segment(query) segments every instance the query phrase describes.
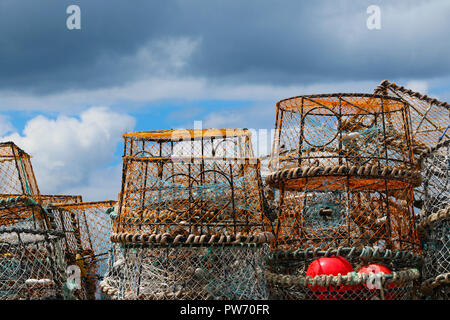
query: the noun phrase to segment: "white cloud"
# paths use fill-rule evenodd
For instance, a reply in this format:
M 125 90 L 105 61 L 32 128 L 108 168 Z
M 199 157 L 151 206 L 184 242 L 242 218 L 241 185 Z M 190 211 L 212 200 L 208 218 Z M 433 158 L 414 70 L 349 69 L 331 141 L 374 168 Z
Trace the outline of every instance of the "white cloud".
M 121 188 L 122 170 L 122 162 L 120 164 L 103 168 L 97 168 L 91 171 L 86 181 L 81 185 L 74 187 L 69 186 L 60 190 L 64 194 L 81 194 L 83 197 L 83 201 L 112 200 L 117 200 Z
M 0 136 L 5 135 L 13 131 L 14 129 L 14 127 L 10 121 L 9 117 L 4 115 L 0 115 Z
M 138 105 L 163 100 L 200 100 L 205 99 L 234 100 L 269 101 L 273 103 L 281 99 L 297 95 L 330 92 L 371 92 L 378 85 L 380 81 L 351 81 L 320 83 L 302 86 L 296 85 L 287 86 L 239 84 L 219 84 L 211 82 L 204 78 L 180 77 L 165 77 L 161 76 L 144 79 L 121 86 L 92 90 L 67 91 L 48 95 L 19 94 L 15 92 L 0 91 L 0 109 L 7 110 L 65 111 L 70 110 L 81 110 L 87 105 L 112 105 L 124 103 L 129 103 Z
M 16 132 L 1 139 L 5 141 L 13 141 L 27 152 L 33 156 L 32 161 L 39 187 L 42 193 L 51 194 L 59 194 L 71 189 L 71 193 L 80 193 L 75 190 L 91 190 L 90 186 L 98 185 L 99 191 L 97 195 L 101 195 L 102 188 L 98 182 L 105 178 L 104 170 L 112 162 L 117 145 L 122 139 L 122 133 L 132 130 L 135 124 L 135 119 L 129 115 L 112 112 L 108 107 L 93 107 L 80 114 L 79 118 L 64 116 L 58 116 L 55 120 L 40 115 L 27 122 L 22 134 Z M 111 182 L 106 182 L 103 187 L 114 184 Z M 105 196 L 110 192 L 105 190 Z M 96 180 L 96 176 L 102 179 Z

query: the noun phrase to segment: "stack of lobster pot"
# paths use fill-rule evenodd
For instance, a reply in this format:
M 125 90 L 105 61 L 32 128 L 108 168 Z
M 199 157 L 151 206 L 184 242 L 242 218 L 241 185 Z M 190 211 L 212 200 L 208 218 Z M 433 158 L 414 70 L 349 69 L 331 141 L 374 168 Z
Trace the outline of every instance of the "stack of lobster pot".
M 448 300 L 450 296 L 450 190 L 450 140 L 445 140 L 423 154 L 422 163 L 424 182 L 424 201 L 419 228 L 419 233 L 423 241 L 424 261 L 422 272 L 422 281 L 421 291 L 427 298 Z
M 273 237 L 263 212 L 263 196 L 260 172 L 260 160 L 253 157 L 249 130 L 231 129 L 191 129 L 128 133 L 124 135 L 125 142 L 123 164 L 123 177 L 117 215 L 114 221 L 114 233 L 110 236 L 115 248 L 110 256 L 109 269 L 101 283 L 102 292 L 114 299 L 267 299 L 265 276 L 263 270 L 265 254 Z
M 447 222 L 449 213 L 449 155 L 448 146 L 450 138 L 450 104 L 409 89 L 395 83 L 383 80 L 374 92 L 397 97 L 409 105 L 411 128 L 413 143 L 413 151 L 420 167 L 424 180 L 423 184 L 415 189 L 415 206 L 419 212 L 419 235 L 423 243 L 424 261 L 422 268 L 422 283 L 421 290 L 425 298 L 439 298 L 448 299 L 449 268 L 448 234 L 449 228 Z
M 64 253 L 62 246 L 64 235 L 59 232 L 51 230 L 46 210 L 32 198 L 25 196 L 19 196 L 0 200 L 0 299 L 5 300 L 64 299 L 65 266 Z
M 414 212 L 414 187 L 421 185 L 421 179 L 413 153 L 408 104 L 399 98 L 368 94 L 340 93 L 299 96 L 280 101 L 277 105 L 274 144 L 266 183 L 271 189 L 270 199 L 278 210 L 274 230 L 275 239 L 273 243 L 266 276 L 271 299 L 318 299 L 322 300 L 371 299 L 410 299 L 415 297 L 416 284 L 420 274 L 418 268 L 421 261 L 421 255 Z
M 48 213 L 36 199 L 40 194 L 31 164 L 30 157 L 27 153 L 11 142 L 0 143 L 0 300 L 62 299 L 64 295 L 63 289 L 65 278 L 65 268 L 64 253 L 62 249 L 63 233 L 51 230 Z
M 80 281 L 79 285 L 74 286 L 72 294 L 75 298 L 93 300 L 101 297 L 101 293 L 99 287 L 100 280 L 102 280 L 107 268 L 108 253 L 112 250 L 112 245 L 110 241 L 110 237 L 112 232 L 112 222 L 108 213 L 113 210 L 116 203 L 115 201 L 96 201 L 92 202 L 62 203 L 53 203 L 48 206 L 53 229 L 61 231 L 65 234 L 63 245 L 67 265 L 77 265 L 80 271 Z

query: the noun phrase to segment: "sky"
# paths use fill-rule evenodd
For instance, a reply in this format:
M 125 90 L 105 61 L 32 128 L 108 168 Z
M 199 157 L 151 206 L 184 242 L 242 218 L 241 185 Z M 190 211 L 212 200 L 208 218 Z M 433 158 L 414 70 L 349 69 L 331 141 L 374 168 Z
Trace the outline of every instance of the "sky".
M 266 132 L 267 141 L 255 141 L 258 156 L 270 152 L 270 133 L 275 123 L 275 103 L 281 99 L 304 94 L 342 92 L 371 92 L 382 80 L 387 79 L 445 101 L 450 101 L 450 1 L 446 0 L 326 0 L 305 1 L 295 0 L 133 0 L 0 0 L 0 136 L 2 141 L 13 141 L 33 156 L 32 161 L 41 193 L 52 194 L 81 194 L 85 200 L 115 199 L 120 191 L 123 143 L 122 134 L 126 132 L 194 127 L 194 121 L 202 121 L 202 128 L 224 127 L 253 129 L 257 132 Z M 80 7 L 81 29 L 68 30 L 66 22 L 71 15 L 65 11 L 73 4 Z M 366 11 L 371 4 L 380 7 L 380 29 L 368 29 L 367 21 L 371 14 Z

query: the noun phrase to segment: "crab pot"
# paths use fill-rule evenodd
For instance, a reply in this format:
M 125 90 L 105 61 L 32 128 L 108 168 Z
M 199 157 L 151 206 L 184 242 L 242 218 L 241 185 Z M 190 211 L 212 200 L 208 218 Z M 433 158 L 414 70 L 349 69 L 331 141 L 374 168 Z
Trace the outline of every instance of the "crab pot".
M 0 143 L 0 178 L 2 182 L 0 189 L 0 194 L 33 195 L 38 195 L 39 191 L 31 163 L 29 155 L 24 151 L 18 147 L 12 142 L 7 142 L 3 143 Z
M 446 102 L 440 101 L 434 98 L 432 98 L 391 82 L 385 80 L 373 91 L 377 94 L 383 94 L 400 99 L 409 105 L 411 128 L 414 150 L 415 155 L 419 155 L 428 148 L 433 148 L 442 140 L 450 139 L 450 133 L 447 129 L 450 122 L 450 105 Z
M 79 266 L 81 273 L 83 287 L 76 293 L 79 299 L 94 299 L 100 296 L 100 292 L 98 288 L 98 284 L 107 270 L 107 258 L 112 246 L 110 239 L 112 231 L 112 221 L 108 213 L 116 203 L 115 201 L 100 201 L 98 202 L 86 202 L 63 204 L 53 204 L 48 207 L 52 217 L 53 228 L 62 232 L 65 234 L 63 245 L 66 255 L 67 264 L 71 265 L 75 264 Z
M 227 129 L 212 129 L 208 130 L 175 130 L 124 134 L 125 143 L 122 188 L 119 198 L 118 212 L 111 241 L 119 245 L 112 258 L 107 280 L 103 282 L 103 292 L 119 299 L 139 298 L 146 299 L 202 299 L 219 297 L 221 293 L 231 299 L 259 299 L 264 296 L 259 289 L 247 289 L 261 286 L 259 281 L 255 285 L 256 270 L 262 269 L 263 246 L 272 240 L 269 221 L 264 214 L 264 203 L 259 159 L 253 157 L 249 132 L 245 130 Z M 116 271 L 118 265 L 124 265 L 122 273 Z M 223 291 L 227 283 L 231 292 Z M 119 253 L 126 256 L 122 262 Z M 196 293 L 196 287 L 202 288 Z
M 295 97 L 278 102 L 274 143 L 270 168 L 273 172 L 266 177 L 266 183 L 279 191 L 278 203 L 279 211 L 276 223 L 274 249 L 296 249 L 302 247 L 314 247 L 322 249 L 344 246 L 350 247 L 379 246 L 390 249 L 418 251 L 420 246 L 415 228 L 413 188 L 421 184 L 422 180 L 412 153 L 408 107 L 401 99 L 379 95 L 361 94 L 324 94 Z
M 48 231 L 30 230 L 17 228 L 3 229 L 0 229 L 0 299 L 7 300 L 63 299 L 63 287 L 65 279 L 65 263 L 62 248 L 63 235 L 55 231 Z
M 391 82 L 385 80 L 373 91 L 378 94 L 384 94 L 398 98 L 405 102 L 409 106 L 413 150 L 414 154 L 417 159 L 421 158 L 422 153 L 426 152 L 431 148 L 435 148 L 438 143 L 450 139 L 450 132 L 449 128 L 450 118 L 450 105 L 446 102 L 440 101 Z M 423 186 L 418 186 L 415 191 L 415 199 L 416 207 L 420 209 L 423 207 L 424 193 Z
M 254 300 L 267 299 L 267 295 L 265 277 L 263 272 L 264 262 L 263 258 L 268 248 L 266 243 L 242 243 L 236 244 L 228 243 L 219 245 L 203 244 L 194 244 L 190 246 L 155 244 L 151 245 L 139 243 L 122 243 L 117 250 L 113 265 L 100 285 L 103 292 L 112 299 L 133 300 L 170 300 L 174 299 L 201 300 L 219 299 L 224 300 Z
M 337 249 L 323 251 L 314 249 L 291 251 L 280 251 L 274 252 L 269 260 L 266 278 L 268 283 L 269 299 L 294 300 L 406 300 L 416 298 L 416 283 L 420 275 L 417 266 L 421 257 L 410 253 L 389 250 L 381 251 L 377 248 L 369 248 L 359 249 L 342 247 Z
M 277 108 L 275 132 L 270 168 L 272 172 L 282 169 L 294 167 L 337 167 L 344 166 L 348 168 L 366 166 L 382 168 L 400 168 L 408 170 L 414 167 L 414 161 L 411 142 L 409 119 L 409 110 L 405 102 L 397 98 L 377 95 L 363 94 L 322 94 L 302 96 L 286 99 L 277 103 Z
M 449 292 L 450 254 L 450 239 L 449 235 L 450 229 L 450 193 L 449 189 L 450 181 L 450 140 L 445 140 L 421 154 L 421 167 L 424 179 L 423 189 L 424 193 L 423 206 L 422 210 L 419 215 L 420 220 L 419 231 L 423 245 L 424 256 L 422 293 L 426 296 L 438 299 L 442 298 L 447 300 L 450 295 Z

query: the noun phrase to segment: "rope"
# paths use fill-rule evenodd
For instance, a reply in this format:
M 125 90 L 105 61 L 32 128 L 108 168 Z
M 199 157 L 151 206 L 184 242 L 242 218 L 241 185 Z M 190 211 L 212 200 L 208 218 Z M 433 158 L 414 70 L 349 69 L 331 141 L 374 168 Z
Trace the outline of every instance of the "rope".
M 272 252 L 268 258 L 269 260 L 296 259 L 304 259 L 320 257 L 339 256 L 345 257 L 375 258 L 394 260 L 410 261 L 412 263 L 417 264 L 421 264 L 423 259 L 422 255 L 417 254 L 410 251 L 403 251 L 386 249 L 382 250 L 376 247 L 366 247 L 362 248 L 350 247 L 339 247 L 335 249 L 321 250 L 317 248 L 298 249 L 294 251 L 290 250 L 279 250 Z
M 19 160 L 21 164 L 23 174 L 25 181 L 25 193 L 27 194 L 31 194 L 31 191 L 28 184 L 27 178 L 27 174 L 26 174 L 24 166 L 22 160 L 22 152 L 23 151 L 19 150 Z
M 327 176 L 347 176 L 360 177 L 383 178 L 398 180 L 410 183 L 415 186 L 419 186 L 422 182 L 422 176 L 418 171 L 401 168 L 381 167 L 377 165 L 370 165 L 360 166 L 354 165 L 350 167 L 346 165 L 336 165 L 323 167 L 316 166 L 298 167 L 280 170 L 268 175 L 266 178 L 266 183 L 276 187 L 280 183 L 293 179 L 299 179 L 308 177 Z
M 441 209 L 436 212 L 433 213 L 426 217 L 419 223 L 418 227 L 418 231 L 422 238 L 423 237 L 424 237 L 426 233 L 426 228 L 437 222 L 448 219 L 450 219 L 450 205 L 449 205 L 445 208 Z
M 269 283 L 285 287 L 306 287 L 310 285 L 315 286 L 326 286 L 335 285 L 339 286 L 344 285 L 353 285 L 365 283 L 369 280 L 370 274 L 351 272 L 346 275 L 319 275 L 314 277 L 306 276 L 295 276 L 279 274 L 266 270 L 266 278 Z M 420 276 L 419 270 L 413 268 L 411 269 L 395 272 L 391 274 L 385 274 L 381 272 L 379 273 L 382 283 L 394 283 L 399 284 L 415 280 L 417 280 Z
M 439 275 L 433 279 L 429 279 L 425 281 L 421 284 L 421 286 L 420 290 L 424 295 L 429 296 L 432 294 L 432 290 L 439 286 L 446 285 L 450 284 L 450 273 L 447 273 Z
M 259 234 L 243 236 L 239 233 L 236 235 L 205 235 L 207 234 L 200 235 L 190 234 L 187 236 L 180 235 L 172 236 L 168 233 L 162 234 L 148 234 L 120 233 L 113 233 L 111 236 L 111 242 L 122 243 L 147 244 L 161 244 L 165 245 L 169 244 L 192 245 L 203 245 L 207 246 L 214 245 L 230 245 L 253 244 L 271 243 L 274 239 L 273 233 L 268 232 L 264 232 Z

